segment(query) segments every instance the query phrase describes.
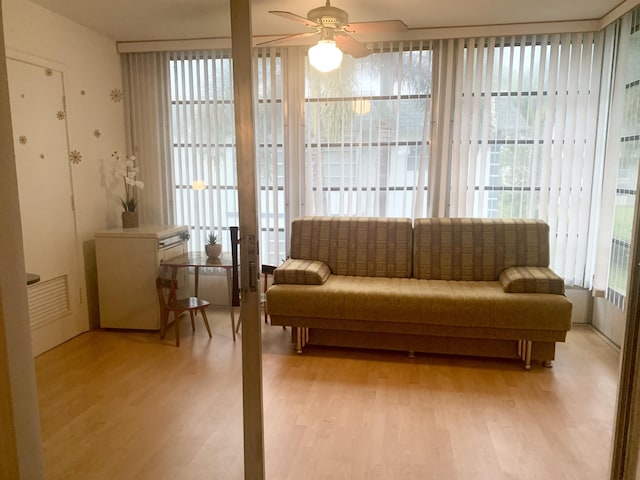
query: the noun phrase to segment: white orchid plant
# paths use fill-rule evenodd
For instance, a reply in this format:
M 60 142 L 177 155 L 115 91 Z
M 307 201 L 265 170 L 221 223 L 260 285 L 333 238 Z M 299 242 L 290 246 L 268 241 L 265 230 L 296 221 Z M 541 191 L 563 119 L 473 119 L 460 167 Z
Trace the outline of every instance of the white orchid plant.
M 117 177 L 122 177 L 124 182 L 125 194 L 124 198 L 120 199 L 125 212 L 132 212 L 136 211 L 138 204 L 138 200 L 137 191 L 144 188 L 144 183 L 138 179 L 138 175 L 139 169 L 136 165 L 136 155 L 122 156 L 119 152 L 115 151 L 112 155 L 115 161 L 114 172 Z

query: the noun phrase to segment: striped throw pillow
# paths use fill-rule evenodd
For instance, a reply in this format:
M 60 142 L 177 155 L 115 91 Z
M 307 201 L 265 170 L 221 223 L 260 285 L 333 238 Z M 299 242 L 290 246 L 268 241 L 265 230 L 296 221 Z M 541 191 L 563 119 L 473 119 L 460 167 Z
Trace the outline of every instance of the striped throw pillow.
M 327 279 L 331 272 L 329 268 L 325 263 L 316 260 L 288 259 L 274 271 L 274 284 L 290 284 L 313 285 L 322 285 Z
M 564 280 L 556 274 L 551 269 L 544 267 L 509 267 L 500 274 L 499 279 L 505 292 L 510 293 L 546 293 L 564 295 Z

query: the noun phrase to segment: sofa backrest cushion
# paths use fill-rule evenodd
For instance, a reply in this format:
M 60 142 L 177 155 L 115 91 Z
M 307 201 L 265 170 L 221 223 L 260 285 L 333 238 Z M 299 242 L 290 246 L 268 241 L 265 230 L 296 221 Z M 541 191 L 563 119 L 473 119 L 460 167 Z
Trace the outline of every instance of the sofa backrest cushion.
M 522 266 L 549 267 L 549 226 L 541 220 L 527 219 L 491 219 L 453 218 L 426 218 L 414 220 L 414 235 L 413 276 L 420 279 L 460 280 L 467 281 L 496 281 L 503 270 L 509 267 Z
M 295 259 L 318 260 L 327 264 L 333 274 L 342 275 L 386 277 L 402 278 L 411 276 L 412 268 L 412 243 L 413 237 L 411 220 L 407 218 L 341 217 L 316 216 L 318 217 L 303 217 L 293 220 L 291 228 L 291 237 L 290 256 Z

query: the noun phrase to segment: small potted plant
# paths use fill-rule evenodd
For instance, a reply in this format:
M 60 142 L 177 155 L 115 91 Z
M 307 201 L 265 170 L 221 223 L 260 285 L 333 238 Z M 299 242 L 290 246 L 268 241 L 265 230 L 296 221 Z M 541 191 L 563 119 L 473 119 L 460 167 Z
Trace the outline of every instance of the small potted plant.
M 205 250 L 208 258 L 216 258 L 220 256 L 222 247 L 221 244 L 217 243 L 217 237 L 214 233 L 210 233 L 207 238 L 207 242 L 205 245 Z

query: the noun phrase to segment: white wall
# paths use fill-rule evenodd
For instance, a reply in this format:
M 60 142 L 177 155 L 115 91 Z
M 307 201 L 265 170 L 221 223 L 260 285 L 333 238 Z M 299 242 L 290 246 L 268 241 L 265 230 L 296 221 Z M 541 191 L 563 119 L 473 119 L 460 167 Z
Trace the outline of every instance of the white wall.
M 624 341 L 624 337 L 626 322 L 626 310 L 619 309 L 604 298 L 596 297 L 593 302 L 592 325 L 618 346 L 622 346 Z
M 123 101 L 113 101 L 111 93 L 115 90 L 122 92 L 121 65 L 115 42 L 108 38 L 26 0 L 2 0 L 5 48 L 52 61 L 63 66 L 69 139 L 69 149 L 78 151 L 82 158 L 80 162 L 71 166 L 75 202 L 78 243 L 86 278 L 86 287 L 84 295 L 92 325 L 96 325 L 98 312 L 95 261 L 94 235 L 97 230 L 118 226 L 121 209 L 117 199 L 122 193 L 121 183 L 111 175 L 112 153 L 116 150 L 124 153 L 125 143 Z M 99 137 L 94 135 L 95 129 L 101 133 Z
M 587 324 L 591 323 L 592 310 L 592 299 L 591 292 L 586 289 L 575 287 L 567 287 L 565 290 L 566 295 L 572 303 L 572 324 Z

